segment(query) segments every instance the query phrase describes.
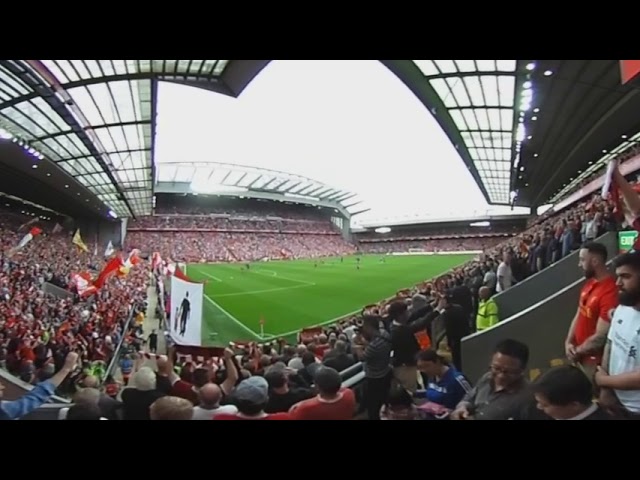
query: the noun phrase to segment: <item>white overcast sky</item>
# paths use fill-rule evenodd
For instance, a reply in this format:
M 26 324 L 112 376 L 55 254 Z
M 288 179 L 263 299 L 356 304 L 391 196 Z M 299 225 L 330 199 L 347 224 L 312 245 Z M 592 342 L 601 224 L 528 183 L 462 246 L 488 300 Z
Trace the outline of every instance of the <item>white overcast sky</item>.
M 357 222 L 371 220 L 389 220 L 403 216 L 434 218 L 473 216 L 490 209 L 495 213 L 512 213 L 509 207 L 489 207 L 453 146 L 429 111 L 398 78 L 378 61 L 272 61 L 237 99 L 190 87 L 162 83 L 159 92 L 156 163 L 190 160 L 234 163 L 278 170 L 305 176 L 337 188 L 346 189 L 359 194 L 371 211 L 358 217 Z M 516 209 L 516 213 L 526 213 L 525 209 Z

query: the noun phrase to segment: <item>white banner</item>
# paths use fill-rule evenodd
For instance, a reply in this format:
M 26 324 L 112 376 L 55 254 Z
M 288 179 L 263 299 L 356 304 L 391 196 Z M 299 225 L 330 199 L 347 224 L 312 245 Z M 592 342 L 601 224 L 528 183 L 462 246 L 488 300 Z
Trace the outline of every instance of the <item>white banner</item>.
M 202 345 L 202 322 L 203 284 L 186 282 L 172 275 L 171 280 L 171 288 L 170 305 L 171 309 L 169 330 L 172 338 L 176 344 L 188 346 L 198 346 Z

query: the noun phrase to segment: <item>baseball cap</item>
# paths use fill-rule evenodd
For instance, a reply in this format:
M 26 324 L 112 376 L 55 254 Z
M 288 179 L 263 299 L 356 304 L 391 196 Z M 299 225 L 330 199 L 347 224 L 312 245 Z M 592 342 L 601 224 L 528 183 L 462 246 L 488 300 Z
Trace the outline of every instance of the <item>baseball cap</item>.
M 237 400 L 249 402 L 255 404 L 260 404 L 267 403 L 268 399 L 268 383 L 265 378 L 258 376 L 251 376 L 240 383 L 236 388 L 234 392 L 234 396 Z

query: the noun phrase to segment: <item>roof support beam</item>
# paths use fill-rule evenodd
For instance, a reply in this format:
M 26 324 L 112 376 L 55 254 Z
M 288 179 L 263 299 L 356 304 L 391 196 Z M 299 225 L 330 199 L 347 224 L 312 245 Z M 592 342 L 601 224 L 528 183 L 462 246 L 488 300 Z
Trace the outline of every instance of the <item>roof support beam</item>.
M 101 154 L 91 140 L 84 129 L 58 97 L 52 86 L 47 85 L 26 69 L 19 67 L 17 63 L 13 61 L 1 61 L 2 65 L 14 75 L 19 78 L 32 89 L 70 126 L 74 133 L 94 157 L 97 162 L 113 183 L 114 187 L 118 193 L 119 199 L 123 201 L 132 216 L 134 216 L 134 212 L 119 183 L 110 168 L 104 161 Z M 37 61 L 28 61 L 31 68 L 40 73 L 43 78 L 53 77 L 41 63 Z

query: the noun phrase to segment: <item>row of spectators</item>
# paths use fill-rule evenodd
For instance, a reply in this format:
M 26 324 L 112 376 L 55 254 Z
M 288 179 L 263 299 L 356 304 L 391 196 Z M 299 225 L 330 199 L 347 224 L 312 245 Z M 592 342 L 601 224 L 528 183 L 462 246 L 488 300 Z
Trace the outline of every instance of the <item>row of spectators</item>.
M 160 252 L 163 257 L 190 263 L 201 262 L 235 261 L 242 262 L 272 259 L 318 258 L 322 257 L 348 255 L 355 252 L 355 247 L 344 240 L 341 235 L 285 234 L 221 233 L 183 232 L 128 232 L 126 239 L 128 247 Z
M 128 227 L 129 231 L 151 230 L 187 231 L 192 230 L 205 230 L 234 232 L 257 231 L 291 233 L 329 234 L 339 234 L 337 228 L 328 220 L 321 221 L 315 220 L 275 220 L 264 217 L 253 219 L 223 218 L 206 215 L 197 216 L 193 215 L 176 215 L 170 216 L 155 215 L 140 217 L 129 222 Z
M 365 315 L 349 341 L 349 327 L 337 327 L 328 335 L 320 334 L 309 343 L 291 347 L 283 344 L 249 345 L 237 351 L 226 349 L 222 358 L 206 360 L 186 357 L 176 365 L 166 356 L 140 355 L 136 360 L 130 385 L 122 390 L 97 390 L 95 377 L 88 376 L 83 379 L 84 388 L 75 395 L 73 406 L 60 411 L 59 418 L 70 420 L 351 420 L 364 410 L 370 420 L 602 420 L 626 417 L 612 406 L 593 403 L 593 385 L 583 371 L 573 366 L 555 367 L 531 383 L 526 377 L 530 349 L 523 343 L 509 339 L 499 342 L 488 361 L 490 368 L 472 387 L 461 367 L 434 349 L 420 349 L 419 345 L 410 341 L 415 333 L 438 317 L 439 301 L 430 305 L 417 302 L 407 308 L 405 302 L 394 302 L 383 316 Z M 358 360 L 365 361 L 364 389 L 343 387 L 340 372 Z M 32 408 L 38 403 L 31 395 L 30 404 Z M 14 406 L 15 413 L 25 411 Z

